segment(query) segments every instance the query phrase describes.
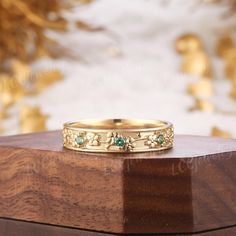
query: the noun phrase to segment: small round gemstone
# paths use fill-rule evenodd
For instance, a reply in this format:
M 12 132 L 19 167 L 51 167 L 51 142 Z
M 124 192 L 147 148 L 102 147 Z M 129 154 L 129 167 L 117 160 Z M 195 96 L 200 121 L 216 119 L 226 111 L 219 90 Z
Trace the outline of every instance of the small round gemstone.
M 84 138 L 81 136 L 77 136 L 75 140 L 75 141 L 78 145 L 82 145 L 84 142 Z
M 123 147 L 125 143 L 125 142 L 124 138 L 120 137 L 119 137 L 115 139 L 115 142 L 116 146 Z
M 163 144 L 165 140 L 164 136 L 161 134 L 159 136 L 158 134 L 157 141 L 159 144 Z

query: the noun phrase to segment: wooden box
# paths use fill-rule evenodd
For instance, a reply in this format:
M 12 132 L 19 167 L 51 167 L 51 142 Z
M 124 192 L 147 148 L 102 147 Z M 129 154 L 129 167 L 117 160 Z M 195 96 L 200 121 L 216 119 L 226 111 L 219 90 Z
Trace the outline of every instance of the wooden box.
M 176 135 L 173 149 L 168 151 L 133 154 L 103 154 L 83 153 L 67 150 L 62 147 L 61 131 L 50 132 L 4 137 L 0 137 L 0 236 L 77 236 L 145 234 L 183 235 L 236 235 L 236 140 L 205 137 Z

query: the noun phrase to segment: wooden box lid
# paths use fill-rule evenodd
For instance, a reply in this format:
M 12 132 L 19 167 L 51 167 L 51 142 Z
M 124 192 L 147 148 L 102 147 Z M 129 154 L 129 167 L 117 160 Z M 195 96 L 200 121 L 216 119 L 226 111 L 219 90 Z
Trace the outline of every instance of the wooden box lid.
M 50 132 L 4 137 L 0 137 L 0 217 L 70 227 L 115 233 L 191 233 L 236 225 L 236 140 L 194 136 L 186 136 L 176 135 L 174 146 L 172 150 L 160 152 L 132 154 L 103 154 L 83 153 L 62 149 L 61 131 Z

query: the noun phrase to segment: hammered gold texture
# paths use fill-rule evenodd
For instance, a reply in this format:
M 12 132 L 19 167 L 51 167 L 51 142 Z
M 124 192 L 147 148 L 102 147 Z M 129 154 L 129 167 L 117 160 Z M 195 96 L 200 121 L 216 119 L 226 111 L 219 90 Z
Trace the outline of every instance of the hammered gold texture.
M 131 129 L 101 129 L 73 128 L 68 125 L 64 126 L 63 133 L 63 144 L 66 148 L 75 150 L 79 151 L 92 152 L 140 152 L 157 151 L 167 149 L 173 147 L 174 134 L 174 130 L 173 125 L 168 123 L 168 125 L 163 125 L 163 127 L 145 129 L 145 127 L 143 128 L 133 130 Z

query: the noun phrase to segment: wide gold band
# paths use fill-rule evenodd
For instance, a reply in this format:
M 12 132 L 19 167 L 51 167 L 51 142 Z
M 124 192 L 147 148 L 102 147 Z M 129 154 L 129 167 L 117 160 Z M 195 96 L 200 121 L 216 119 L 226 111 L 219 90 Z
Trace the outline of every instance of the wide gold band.
M 106 120 L 82 120 L 78 122 L 66 123 L 64 124 L 63 133 L 63 146 L 69 149 L 88 152 L 138 152 L 157 151 L 171 148 L 173 144 L 174 133 L 172 124 L 166 121 L 150 120 L 117 119 L 110 119 Z

